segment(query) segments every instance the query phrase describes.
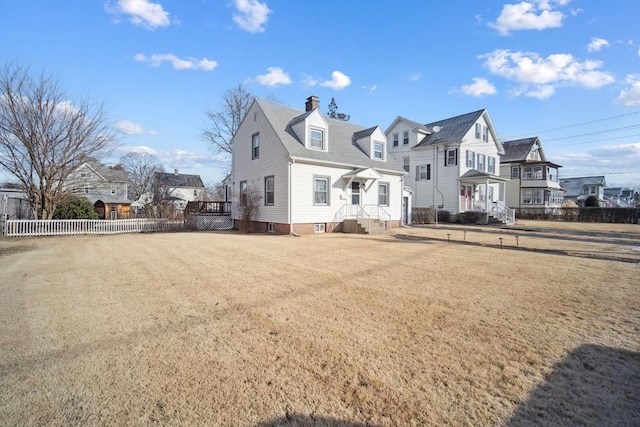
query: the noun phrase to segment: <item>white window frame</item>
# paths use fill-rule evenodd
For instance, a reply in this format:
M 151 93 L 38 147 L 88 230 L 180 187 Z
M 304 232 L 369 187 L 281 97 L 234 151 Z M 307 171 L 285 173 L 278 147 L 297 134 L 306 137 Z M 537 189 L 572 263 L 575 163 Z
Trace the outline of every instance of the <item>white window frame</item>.
M 378 187 L 378 205 L 381 206 L 389 206 L 389 192 L 390 184 L 387 182 L 379 182 Z M 384 191 L 380 190 L 384 189 Z
M 398 147 L 399 143 L 399 137 L 398 133 L 393 133 L 393 147 Z
M 322 223 L 318 223 L 314 224 L 314 233 L 318 234 L 319 233 L 326 233 L 326 224 Z
M 445 167 L 452 166 L 456 166 L 458 162 L 457 161 L 457 148 L 452 148 L 448 149 L 445 149 Z M 452 152 L 453 156 L 450 155 Z
M 493 174 L 495 174 L 496 168 L 495 170 L 496 158 L 492 156 L 488 156 L 487 167 L 487 172 Z
M 252 160 L 260 158 L 259 157 L 260 141 L 260 137 L 259 133 L 256 133 L 252 135 L 252 151 L 251 149 Z
M 275 202 L 275 180 L 273 175 L 269 176 L 264 177 L 264 197 L 265 203 L 264 201 L 265 206 L 273 206 Z M 271 201 L 269 201 L 269 192 L 271 195 Z M 271 189 L 269 189 L 269 181 L 271 184 Z
M 384 143 L 375 141 L 372 144 L 372 158 L 375 160 L 379 160 L 384 161 Z
M 511 169 L 511 179 L 516 179 L 520 178 L 520 167 L 518 166 L 512 166 Z
M 324 133 L 325 133 L 323 129 L 315 128 L 310 128 L 310 132 L 309 134 L 310 140 L 309 145 L 311 149 L 322 150 L 326 149 L 325 148 Z M 320 138 L 314 138 L 314 133 L 318 132 L 320 136 Z
M 268 224 L 267 222 L 267 232 L 272 233 L 276 232 L 275 231 L 274 223 L 273 222 L 269 222 Z
M 475 168 L 475 152 L 471 151 L 472 150 L 467 150 L 466 153 L 466 167 L 471 168 Z
M 484 172 L 485 170 L 485 165 L 486 155 L 481 153 L 478 153 L 477 156 L 477 170 Z
M 115 184 L 111 184 L 111 194 L 114 195 L 117 193 L 117 188 Z
M 403 167 L 406 172 L 409 172 L 410 170 L 410 157 L 408 156 L 404 157 L 403 158 Z
M 313 176 L 313 205 L 318 206 L 330 206 L 330 177 L 326 176 Z M 318 190 L 316 184 L 320 182 L 326 182 L 326 190 Z M 323 192 L 325 195 L 325 202 L 318 201 L 317 194 L 322 194 Z
M 486 142 L 488 142 L 488 127 L 484 126 L 482 128 L 482 140 Z
M 425 164 L 421 165 L 417 165 L 416 168 L 416 179 L 417 181 L 421 181 L 430 180 L 430 164 Z
M 480 140 L 481 136 L 481 128 L 482 128 L 481 124 L 477 123 L 475 125 L 475 138 L 479 140 Z
M 242 180 L 239 184 L 239 200 L 241 204 L 242 205 L 246 205 L 247 201 L 248 191 L 248 183 L 246 180 Z
M 409 131 L 404 131 L 403 134 L 403 145 L 408 145 L 409 143 Z

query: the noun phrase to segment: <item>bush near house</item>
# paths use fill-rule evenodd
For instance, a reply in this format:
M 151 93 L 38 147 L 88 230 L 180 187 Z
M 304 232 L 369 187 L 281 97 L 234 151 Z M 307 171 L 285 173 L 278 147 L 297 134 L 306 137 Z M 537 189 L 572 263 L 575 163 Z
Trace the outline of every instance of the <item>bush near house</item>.
M 56 209 L 53 215 L 53 219 L 98 219 L 98 214 L 94 211 L 94 207 L 90 201 L 86 197 L 74 195 L 69 195 Z
M 419 208 L 417 207 L 412 209 L 412 224 L 429 224 L 435 222 L 435 208 Z

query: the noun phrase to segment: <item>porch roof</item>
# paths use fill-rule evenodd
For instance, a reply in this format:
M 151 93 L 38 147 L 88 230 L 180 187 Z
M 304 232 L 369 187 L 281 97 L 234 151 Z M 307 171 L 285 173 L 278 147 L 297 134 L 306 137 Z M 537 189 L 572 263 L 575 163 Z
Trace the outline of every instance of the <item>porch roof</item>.
M 383 177 L 378 172 L 371 168 L 360 168 L 352 171 L 348 173 L 343 175 L 342 177 L 348 179 L 363 179 L 367 180 L 372 179 L 380 179 Z
M 469 170 L 459 178 L 461 183 L 481 184 L 485 184 L 487 181 L 493 183 L 503 183 L 508 181 L 508 179 L 504 178 L 484 172 L 476 170 Z

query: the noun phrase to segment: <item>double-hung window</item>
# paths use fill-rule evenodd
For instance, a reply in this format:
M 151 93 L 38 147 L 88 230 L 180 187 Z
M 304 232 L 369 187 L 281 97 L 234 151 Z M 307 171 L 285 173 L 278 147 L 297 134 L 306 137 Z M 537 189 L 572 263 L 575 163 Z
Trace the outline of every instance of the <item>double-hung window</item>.
M 329 177 L 314 177 L 314 196 L 314 205 L 329 205 Z
M 382 206 L 388 206 L 389 204 L 389 183 L 379 183 L 378 188 L 378 204 Z
M 384 160 L 384 153 L 383 149 L 384 145 L 382 143 L 378 142 L 374 142 L 373 145 L 373 158 L 377 160 Z
M 425 165 L 420 165 L 416 166 L 416 179 L 417 181 L 426 180 L 430 180 L 430 164 L 423 164 Z
M 409 143 L 409 133 L 408 131 L 404 131 L 403 134 L 403 145 L 408 145 Z
M 310 147 L 314 149 L 323 150 L 324 150 L 324 131 L 319 129 L 311 129 L 310 132 Z
M 240 203 L 243 207 L 247 205 L 248 191 L 248 187 L 247 182 L 245 179 L 244 181 L 240 181 Z
M 516 179 L 520 177 L 520 170 L 519 166 L 512 166 L 511 169 L 511 177 L 512 179 Z
M 485 126 L 483 126 L 482 129 L 482 140 L 486 142 L 488 142 L 488 128 Z
M 259 158 L 260 138 L 259 133 L 252 135 L 252 159 L 257 159 Z
M 475 126 L 475 138 L 479 140 L 481 137 L 481 130 L 482 126 L 478 123 L 476 123 Z
M 406 172 L 409 172 L 410 170 L 410 157 L 403 157 L 403 167 Z
M 445 166 L 453 166 L 457 165 L 457 148 L 453 148 L 455 149 L 446 149 L 445 152 Z
M 485 170 L 485 154 L 478 153 L 477 158 L 477 169 L 484 172 Z
M 487 172 L 493 174 L 495 174 L 495 166 L 496 158 L 491 156 L 489 156 L 488 159 L 488 168 Z
M 467 150 L 466 153 L 466 167 L 471 168 L 475 168 L 475 154 L 473 151 Z
M 269 176 L 265 177 L 265 194 L 264 198 L 266 207 L 267 206 L 273 206 L 274 204 L 274 176 Z
M 399 143 L 399 138 L 398 133 L 394 133 L 393 136 L 393 147 L 398 147 Z

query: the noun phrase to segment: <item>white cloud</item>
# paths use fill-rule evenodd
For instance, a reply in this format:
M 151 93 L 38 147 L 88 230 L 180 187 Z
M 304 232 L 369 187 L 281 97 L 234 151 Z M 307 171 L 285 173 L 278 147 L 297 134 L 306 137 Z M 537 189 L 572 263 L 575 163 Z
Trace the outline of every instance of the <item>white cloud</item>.
M 603 47 L 608 47 L 610 43 L 606 40 L 598 37 L 593 37 L 591 41 L 587 47 L 587 51 L 590 52 L 596 52 L 600 51 Z
M 576 150 L 560 152 L 553 155 L 553 161 L 563 166 L 562 171 L 562 176 L 582 176 L 616 174 L 626 174 L 638 176 L 638 164 L 640 161 L 640 142 L 634 143 L 618 144 L 606 146 L 602 146 L 587 150 Z
M 291 83 L 291 79 L 281 68 L 277 67 L 268 67 L 267 69 L 268 73 L 263 75 L 258 75 L 256 79 L 260 84 L 267 86 L 287 85 Z
M 493 74 L 518 83 L 520 86 L 514 93 L 542 99 L 547 98 L 553 94 L 558 86 L 565 85 L 577 85 L 592 89 L 598 88 L 614 82 L 615 80 L 612 73 L 597 70 L 602 67 L 602 62 L 587 60 L 582 62 L 568 54 L 552 54 L 545 58 L 531 52 L 513 52 L 509 50 L 496 50 L 477 58 L 484 60 L 484 66 Z
M 416 82 L 421 80 L 422 76 L 422 74 L 418 72 L 413 72 L 415 73 L 410 73 L 407 77 L 408 80 L 412 82 Z
M 150 130 L 146 130 L 141 124 L 136 123 L 126 120 L 119 120 L 115 125 L 116 129 L 125 134 L 130 135 L 137 135 L 144 134 L 157 135 L 157 131 Z
M 373 84 L 375 85 L 369 86 L 362 86 L 362 90 L 363 88 L 369 95 L 373 95 L 377 92 L 378 86 L 378 85 Z
M 257 0 L 234 0 L 234 6 L 238 12 L 233 14 L 233 21 L 242 29 L 252 33 L 257 33 L 264 32 L 264 26 L 268 20 L 268 16 L 272 11 L 267 7 L 266 3 L 262 3 Z
M 133 58 L 138 62 L 148 63 L 151 66 L 156 67 L 160 66 L 163 62 L 169 62 L 173 68 L 178 70 L 191 69 L 195 69 L 209 71 L 215 69 L 218 65 L 216 61 L 205 58 L 200 59 L 192 58 L 182 59 L 173 54 L 153 54 L 150 56 L 141 53 L 137 53 Z
M 640 74 L 631 74 L 626 77 L 626 82 L 629 86 L 621 91 L 619 95 L 615 102 L 626 107 L 640 107 Z
M 150 29 L 154 29 L 158 27 L 164 27 L 170 25 L 169 13 L 164 10 L 161 4 L 149 2 L 148 0 L 118 0 L 115 7 L 111 7 L 110 3 L 105 4 L 107 12 L 118 15 L 121 14 L 128 15 L 130 22 L 135 25 Z
M 524 30 L 543 30 L 549 28 L 554 28 L 561 27 L 565 15 L 557 10 L 553 10 L 555 4 L 562 6 L 568 4 L 568 1 L 562 0 L 557 1 L 551 0 L 533 0 L 529 2 L 524 1 L 517 4 L 505 4 L 500 15 L 494 23 L 488 23 L 489 26 L 496 29 L 502 35 L 509 35 L 511 31 Z
M 307 87 L 313 87 L 317 85 L 318 84 L 318 80 L 313 78 L 313 77 L 308 75 L 304 75 L 303 77 L 302 84 Z
M 462 92 L 467 95 L 479 97 L 485 95 L 492 95 L 496 93 L 496 89 L 488 80 L 484 78 L 479 78 L 477 77 L 472 79 L 473 83 L 469 85 L 465 85 L 461 87 Z
M 337 90 L 343 89 L 351 84 L 351 80 L 348 76 L 343 73 L 339 71 L 334 71 L 332 74 L 332 80 L 327 80 L 320 83 L 320 86 L 325 87 L 331 88 Z

